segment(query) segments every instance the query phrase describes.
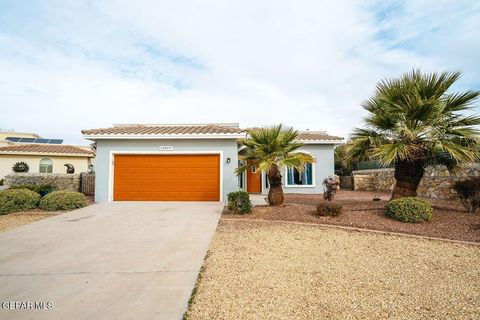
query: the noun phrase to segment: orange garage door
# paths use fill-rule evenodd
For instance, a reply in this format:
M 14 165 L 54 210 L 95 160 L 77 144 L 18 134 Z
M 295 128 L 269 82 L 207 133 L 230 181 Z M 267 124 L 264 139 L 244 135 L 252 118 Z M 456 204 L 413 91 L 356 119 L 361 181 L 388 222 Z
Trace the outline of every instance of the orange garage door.
M 114 200 L 119 201 L 219 201 L 220 185 L 220 155 L 115 155 L 114 166 Z

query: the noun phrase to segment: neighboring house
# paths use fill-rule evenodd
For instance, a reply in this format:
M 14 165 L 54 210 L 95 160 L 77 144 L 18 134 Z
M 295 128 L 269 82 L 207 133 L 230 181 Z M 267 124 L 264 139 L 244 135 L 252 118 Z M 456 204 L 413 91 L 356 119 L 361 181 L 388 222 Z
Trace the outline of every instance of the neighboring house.
M 252 193 L 268 193 L 268 183 L 264 173 L 250 172 L 237 176 L 234 171 L 239 166 L 239 155 L 242 151 L 238 143 L 239 139 L 246 138 L 246 132 L 236 124 L 192 124 L 188 125 L 116 125 L 110 128 L 83 130 L 84 138 L 96 141 L 96 187 L 95 198 L 96 202 L 107 201 L 224 201 L 228 193 L 240 189 Z M 305 131 L 299 133 L 298 140 L 305 144 L 300 150 L 312 154 L 316 160 L 315 164 L 310 164 L 303 173 L 283 167 L 284 187 L 285 193 L 323 193 L 322 180 L 326 177 L 334 175 L 334 146 L 342 142 L 342 138 L 328 135 L 324 132 Z
M 25 162 L 29 167 L 29 172 L 34 173 L 66 173 L 67 169 L 66 164 L 71 164 L 74 168 L 76 173 L 87 172 L 91 167 L 95 154 L 89 147 L 80 147 L 68 145 L 63 145 L 61 139 L 45 139 L 35 134 L 31 134 L 12 132 L 0 132 L 0 179 L 13 172 L 12 168 L 16 162 Z

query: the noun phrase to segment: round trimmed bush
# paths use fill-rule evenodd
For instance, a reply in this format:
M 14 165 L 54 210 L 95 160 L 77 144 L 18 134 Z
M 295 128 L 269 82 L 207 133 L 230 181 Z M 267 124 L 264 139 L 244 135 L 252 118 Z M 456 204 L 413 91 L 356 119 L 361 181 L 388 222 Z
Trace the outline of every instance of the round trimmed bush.
M 40 204 L 40 208 L 44 210 L 50 211 L 63 210 L 74 209 L 84 207 L 87 205 L 87 200 L 85 195 L 79 192 L 69 191 L 55 191 L 46 195 L 41 199 Z
M 238 191 L 236 192 L 232 192 L 227 195 L 227 200 L 228 198 L 227 205 L 228 209 L 234 212 L 239 214 L 243 214 L 250 213 L 252 210 L 252 206 L 249 195 L 247 192 L 242 191 Z
M 433 217 L 433 209 L 431 204 L 427 201 L 414 197 L 406 197 L 393 200 L 386 204 L 386 209 L 385 214 L 386 216 L 403 222 L 416 223 L 427 221 L 430 221 Z
M 339 216 L 342 212 L 343 205 L 339 202 L 335 201 L 321 201 L 317 206 L 317 212 L 319 216 Z
M 37 193 L 33 191 L 26 189 L 9 189 L 0 191 L 0 214 L 7 214 L 7 213 L 24 211 L 35 208 L 38 206 L 41 196 Z

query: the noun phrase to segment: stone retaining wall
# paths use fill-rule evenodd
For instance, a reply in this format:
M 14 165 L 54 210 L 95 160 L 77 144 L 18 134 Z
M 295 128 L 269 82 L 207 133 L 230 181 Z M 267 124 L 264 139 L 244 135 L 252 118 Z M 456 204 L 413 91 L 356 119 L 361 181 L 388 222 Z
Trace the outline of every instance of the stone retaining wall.
M 453 188 L 453 184 L 457 181 L 466 179 L 466 178 L 480 175 L 480 164 L 479 163 L 469 164 L 450 172 L 444 167 L 431 167 L 427 168 L 417 190 L 418 196 L 447 199 L 454 199 L 457 197 L 456 192 Z M 382 191 L 391 192 L 395 186 L 394 170 L 392 167 L 387 169 L 381 169 L 359 170 L 352 172 L 354 183 L 354 190 L 377 191 Z
M 12 173 L 4 177 L 4 184 L 8 186 L 27 185 L 31 185 L 50 184 L 56 190 L 60 190 L 79 191 L 80 187 L 80 174 L 56 174 L 34 173 Z

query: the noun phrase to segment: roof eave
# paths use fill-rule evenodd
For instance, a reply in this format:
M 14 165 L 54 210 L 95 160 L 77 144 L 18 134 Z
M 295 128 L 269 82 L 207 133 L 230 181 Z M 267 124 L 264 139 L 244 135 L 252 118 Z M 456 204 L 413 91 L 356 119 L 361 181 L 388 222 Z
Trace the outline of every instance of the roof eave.
M 94 140 L 115 139 L 238 139 L 247 137 L 245 133 L 227 133 L 225 134 L 172 134 L 168 135 L 162 134 L 163 135 L 153 134 L 85 134 L 82 136 L 86 139 L 96 141 Z
M 96 156 L 92 153 L 90 154 L 84 153 L 77 153 L 79 154 L 73 153 L 61 153 L 43 152 L 39 152 L 19 151 L 0 151 L 0 155 L 16 155 L 37 156 L 52 156 L 73 157 L 82 157 L 93 158 Z
M 344 141 L 342 140 L 304 140 L 298 139 L 300 140 L 295 140 L 304 144 L 332 144 L 336 145 L 344 143 Z

